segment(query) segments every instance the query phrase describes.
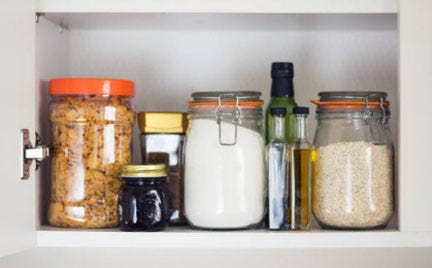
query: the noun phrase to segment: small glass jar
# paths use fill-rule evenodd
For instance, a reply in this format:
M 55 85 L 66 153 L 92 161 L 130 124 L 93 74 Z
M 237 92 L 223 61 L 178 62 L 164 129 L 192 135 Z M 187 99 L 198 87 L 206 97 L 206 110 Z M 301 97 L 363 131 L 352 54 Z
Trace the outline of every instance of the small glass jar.
M 117 204 L 117 196 L 121 183 L 120 179 L 121 167 L 131 162 L 131 146 L 135 113 L 131 104 L 131 100 L 134 94 L 134 85 L 132 81 L 111 79 L 81 78 L 63 78 L 50 80 L 50 94 L 52 98 L 49 117 L 51 125 L 52 154 L 51 165 L 50 196 L 48 212 L 48 221 L 51 225 L 61 227 L 86 228 L 97 228 L 114 227 L 118 225 Z
M 263 102 L 260 98 L 261 92 L 198 92 L 192 94 L 192 99 L 189 103 L 189 112 L 190 126 L 187 134 L 185 170 L 185 209 L 186 217 L 190 225 L 198 228 L 213 229 L 239 229 L 252 228 L 260 224 L 266 212 L 266 188 L 264 155 L 265 149 L 263 134 L 263 115 L 262 108 Z
M 164 229 L 168 225 L 170 214 L 170 207 L 169 192 L 167 186 L 167 175 L 164 164 L 157 164 L 155 165 L 128 165 L 123 167 L 122 176 L 122 185 L 119 194 L 119 204 L 118 208 L 120 229 L 124 231 L 159 231 Z
M 170 192 L 171 208 L 170 225 L 182 225 L 186 224 L 186 220 L 184 216 L 184 159 L 185 133 L 188 126 L 187 114 L 175 112 L 142 112 L 138 114 L 138 121 L 141 134 L 140 136 L 141 144 L 142 160 L 144 164 L 164 163 L 167 167 L 168 179 L 168 188 Z
M 318 123 L 314 140 L 314 149 L 311 156 L 313 171 L 312 190 L 313 212 L 318 223 L 324 228 L 349 229 L 365 229 L 382 228 L 387 225 L 394 211 L 394 178 L 393 147 L 390 128 L 388 123 L 390 114 L 389 103 L 386 99 L 387 94 L 383 92 L 320 92 L 318 100 L 311 101 L 317 105 L 316 116 Z

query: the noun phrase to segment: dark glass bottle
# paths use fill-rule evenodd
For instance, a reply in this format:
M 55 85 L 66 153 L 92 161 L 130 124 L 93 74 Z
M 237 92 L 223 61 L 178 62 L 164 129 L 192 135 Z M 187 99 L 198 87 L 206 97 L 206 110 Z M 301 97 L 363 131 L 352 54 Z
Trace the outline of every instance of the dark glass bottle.
M 169 223 L 170 211 L 170 207 L 169 192 L 167 186 L 167 176 L 164 163 L 156 165 L 129 165 L 123 167 L 122 180 L 122 185 L 119 194 L 119 225 L 121 230 L 126 231 L 159 231 L 164 229 Z
M 141 133 L 140 137 L 142 152 L 142 160 L 144 164 L 164 163 L 167 167 L 168 181 L 168 188 L 170 192 L 171 208 L 170 225 L 186 225 L 187 223 L 184 214 L 184 159 L 185 133 L 188 126 L 187 113 L 169 112 L 141 112 L 138 116 L 138 122 Z
M 291 144 L 294 140 L 294 123 L 293 108 L 297 106 L 297 105 L 294 99 L 294 88 L 293 84 L 294 70 L 293 64 L 290 62 L 276 62 L 272 64 L 271 75 L 272 79 L 271 92 L 271 99 L 266 111 L 266 140 L 268 144 L 273 137 L 272 128 L 272 117 L 270 112 L 271 108 L 278 107 L 285 107 L 287 112 L 285 119 L 285 133 L 286 143 Z

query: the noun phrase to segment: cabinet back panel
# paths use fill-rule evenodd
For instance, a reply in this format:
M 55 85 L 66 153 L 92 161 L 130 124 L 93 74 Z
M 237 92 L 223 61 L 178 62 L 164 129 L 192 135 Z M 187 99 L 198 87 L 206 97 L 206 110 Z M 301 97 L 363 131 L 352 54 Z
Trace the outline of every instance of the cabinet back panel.
M 185 111 L 187 101 L 192 91 L 207 90 L 256 90 L 261 91 L 266 102 L 269 98 L 270 84 L 270 66 L 272 61 L 293 61 L 295 65 L 295 90 L 298 104 L 312 106 L 308 101 L 317 95 L 317 91 L 332 90 L 379 90 L 388 91 L 392 105 L 392 128 L 397 142 L 398 119 L 397 68 L 398 61 L 397 18 L 393 15 L 342 16 L 338 15 L 278 15 L 255 16 L 239 15 L 210 16 L 206 21 L 205 15 L 160 15 L 152 20 L 151 14 L 140 22 L 135 18 L 137 25 L 126 27 L 121 19 L 118 26 L 102 27 L 94 22 L 89 22 L 93 27 L 83 25 L 83 21 L 70 31 L 71 39 L 71 76 L 98 76 L 126 78 L 136 82 L 137 93 L 134 102 L 137 111 Z M 309 135 L 312 140 L 315 123 L 312 108 Z M 139 156 L 139 143 L 135 142 L 135 156 Z M 282 24 L 285 19 L 286 25 Z
M 312 107 L 308 100 L 315 97 L 319 91 L 336 90 L 377 90 L 388 91 L 392 114 L 391 125 L 395 141 L 398 141 L 399 117 L 398 74 L 398 46 L 397 15 L 281 15 L 195 14 L 74 14 L 66 16 L 63 20 L 67 27 L 69 53 L 68 58 L 63 64 L 70 68 L 70 75 L 76 77 L 114 77 L 134 80 L 136 84 L 135 110 L 140 111 L 187 111 L 186 102 L 193 91 L 210 90 L 257 90 L 262 92 L 264 100 L 268 103 L 270 91 L 270 66 L 273 61 L 292 61 L 295 65 L 295 91 L 298 104 Z M 138 132 L 136 128 L 134 140 L 134 161 L 140 162 Z M 309 139 L 313 138 L 315 123 L 313 106 L 309 120 Z M 61 21 L 56 14 L 51 19 Z

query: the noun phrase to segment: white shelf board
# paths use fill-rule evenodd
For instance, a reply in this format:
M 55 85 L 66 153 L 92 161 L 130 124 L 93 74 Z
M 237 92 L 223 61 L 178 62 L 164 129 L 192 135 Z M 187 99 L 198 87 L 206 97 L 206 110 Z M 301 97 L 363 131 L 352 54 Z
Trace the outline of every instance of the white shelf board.
M 221 31 L 265 31 L 269 33 L 279 31 L 301 32 L 303 33 L 311 31 L 339 31 L 356 32 L 368 31 L 385 32 L 392 31 L 396 32 L 397 28 L 397 14 L 391 14 L 314 14 L 243 14 L 222 13 L 206 14 L 196 13 L 192 14 L 188 13 L 100 13 L 44 13 L 40 20 L 42 25 L 44 20 L 50 21 L 64 30 L 99 30 L 103 29 L 114 30 L 118 30 L 123 32 L 138 31 L 210 31 L 214 32 Z
M 36 0 L 36 12 L 82 13 L 397 13 L 398 9 L 397 0 L 357 0 L 353 1 L 341 0 L 292 0 L 288 1 L 284 0 L 254 0 L 250 1 L 240 0 L 205 1 L 199 0 L 162 0 L 158 1 L 150 0 L 76 0 L 72 1 L 68 0 Z
M 296 232 L 259 230 L 237 231 L 207 231 L 193 230 L 186 228 L 170 228 L 166 231 L 160 232 L 123 232 L 116 229 L 102 230 L 84 230 L 62 229 L 46 227 L 41 230 L 37 231 L 37 246 L 42 247 L 88 247 L 157 248 L 258 248 L 278 249 L 285 248 L 381 248 L 404 247 L 432 247 L 432 232 L 414 232 L 384 231 L 326 231 Z

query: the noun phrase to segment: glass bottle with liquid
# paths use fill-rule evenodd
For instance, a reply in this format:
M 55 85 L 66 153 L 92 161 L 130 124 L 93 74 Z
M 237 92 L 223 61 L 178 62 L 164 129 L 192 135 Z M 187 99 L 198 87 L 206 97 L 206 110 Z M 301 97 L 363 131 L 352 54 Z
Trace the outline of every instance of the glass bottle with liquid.
M 295 107 L 293 111 L 295 118 L 295 123 L 294 127 L 295 133 L 295 139 L 291 146 L 289 153 L 289 161 L 290 167 L 288 183 L 289 192 L 288 205 L 288 214 L 287 216 L 288 228 L 292 230 L 309 230 L 311 221 L 311 209 L 310 186 L 310 144 L 306 138 L 306 120 L 310 110 L 306 107 Z
M 294 140 L 294 123 L 293 108 L 297 105 L 294 99 L 294 87 L 293 85 L 294 69 L 293 63 L 289 62 L 273 62 L 271 68 L 271 76 L 272 80 L 271 91 L 271 99 L 266 111 L 266 142 L 269 143 L 273 136 L 272 125 L 272 116 L 270 112 L 272 107 L 286 107 L 285 124 L 285 137 L 288 144 L 292 143 Z
M 171 208 L 170 225 L 186 225 L 187 223 L 184 214 L 184 167 L 185 135 L 188 124 L 187 114 L 178 112 L 142 112 L 138 114 L 139 128 L 141 132 L 140 138 L 141 142 L 142 161 L 146 164 L 152 164 L 165 163 L 168 176 L 167 183 L 170 194 Z
M 272 117 L 272 124 L 273 136 L 270 142 L 267 146 L 267 167 L 268 189 L 268 203 L 269 207 L 268 214 L 268 228 L 272 230 L 278 230 L 286 228 L 287 190 L 287 175 L 288 170 L 287 165 L 287 159 L 288 145 L 285 138 L 285 122 L 286 108 L 282 107 L 275 107 L 270 110 Z

